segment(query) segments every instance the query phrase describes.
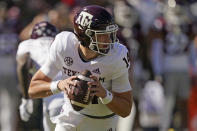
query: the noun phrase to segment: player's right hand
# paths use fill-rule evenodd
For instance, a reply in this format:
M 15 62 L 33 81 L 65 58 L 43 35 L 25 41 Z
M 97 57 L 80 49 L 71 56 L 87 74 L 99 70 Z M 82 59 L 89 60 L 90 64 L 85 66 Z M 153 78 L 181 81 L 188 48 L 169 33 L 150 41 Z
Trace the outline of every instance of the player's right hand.
M 22 98 L 22 100 L 21 98 L 22 102 L 19 107 L 20 116 L 23 121 L 27 122 L 28 121 L 30 117 L 33 112 L 33 100 L 31 99 L 26 99 Z
M 77 78 L 77 76 L 72 76 L 68 78 L 60 81 L 58 84 L 58 88 L 63 91 L 64 91 L 65 94 L 67 94 L 68 98 L 73 99 L 74 95 L 73 97 L 74 90 L 73 92 L 73 88 L 70 87 L 75 87 L 76 85 L 76 81 L 73 80 Z

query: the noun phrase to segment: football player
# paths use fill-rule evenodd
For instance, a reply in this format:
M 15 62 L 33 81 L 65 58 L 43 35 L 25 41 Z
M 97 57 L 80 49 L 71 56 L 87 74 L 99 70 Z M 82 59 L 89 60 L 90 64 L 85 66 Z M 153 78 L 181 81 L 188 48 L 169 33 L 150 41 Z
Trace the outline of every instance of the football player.
M 27 94 L 28 86 L 30 81 L 28 81 L 28 74 L 31 73 L 33 74 L 37 70 L 45 63 L 47 58 L 49 54 L 49 49 L 54 38 L 57 33 L 57 28 L 48 22 L 44 21 L 41 22 L 37 23 L 33 28 L 31 35 L 31 39 L 23 41 L 19 45 L 17 53 L 17 72 L 23 96 L 22 101 L 22 102 L 19 108 L 20 112 L 20 116 L 23 121 L 27 121 L 31 118 L 30 117 L 33 112 L 33 103 L 32 99 L 29 99 L 28 92 Z M 61 103 L 63 103 L 63 94 L 61 93 L 43 99 L 43 126 L 45 131 L 52 131 L 54 127 L 52 123 L 50 121 L 49 117 L 53 117 L 60 113 L 61 107 Z M 59 76 L 58 76 L 54 79 L 58 79 Z
M 88 88 L 92 92 L 91 95 L 95 98 L 87 107 L 80 111 L 73 110 L 71 105 L 68 101 L 63 105 L 61 113 L 52 121 L 57 124 L 56 125 L 55 131 L 74 131 L 78 130 L 83 131 L 115 131 L 117 122 L 118 116 L 125 117 L 129 115 L 132 107 L 132 96 L 130 83 L 128 77 L 128 70 L 130 66 L 130 62 L 128 58 L 128 49 L 117 41 L 116 34 L 118 27 L 114 22 L 112 15 L 104 8 L 96 5 L 90 5 L 80 9 L 75 15 L 74 20 L 74 31 L 75 33 L 64 31 L 58 34 L 52 44 L 48 61 L 36 73 L 31 80 L 28 92 L 31 98 L 40 98 L 49 96 L 61 91 L 69 98 L 73 99 L 73 90 L 69 88 L 72 86 L 76 86 L 76 82 L 72 80 L 77 77 L 78 73 L 86 70 L 90 70 L 92 74 L 91 78 L 93 82 L 88 82 L 89 86 L 93 85 L 97 88 Z M 63 75 L 63 80 L 53 81 L 52 80 L 60 70 Z

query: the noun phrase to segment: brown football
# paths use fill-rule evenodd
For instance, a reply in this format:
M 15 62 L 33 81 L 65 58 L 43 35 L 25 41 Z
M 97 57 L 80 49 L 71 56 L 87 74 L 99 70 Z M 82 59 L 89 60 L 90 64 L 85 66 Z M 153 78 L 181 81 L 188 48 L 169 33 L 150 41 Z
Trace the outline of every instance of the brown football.
M 79 111 L 86 107 L 88 105 L 92 98 L 90 95 L 90 91 L 88 89 L 89 87 L 87 83 L 88 82 L 93 80 L 89 78 L 91 74 L 92 73 L 88 70 L 84 70 L 86 71 L 81 72 L 77 77 L 75 80 L 77 81 L 77 85 L 78 86 L 74 87 L 74 94 L 73 92 L 74 97 L 75 98 L 71 99 L 71 104 L 74 110 Z

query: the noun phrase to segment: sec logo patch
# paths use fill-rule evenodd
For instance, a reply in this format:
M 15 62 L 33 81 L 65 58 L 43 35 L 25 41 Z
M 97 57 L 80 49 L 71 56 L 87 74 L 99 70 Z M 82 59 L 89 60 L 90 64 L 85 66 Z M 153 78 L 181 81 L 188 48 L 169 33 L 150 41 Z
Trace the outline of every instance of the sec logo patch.
M 64 61 L 67 66 L 71 66 L 73 63 L 73 59 L 70 57 L 66 57 L 65 56 Z

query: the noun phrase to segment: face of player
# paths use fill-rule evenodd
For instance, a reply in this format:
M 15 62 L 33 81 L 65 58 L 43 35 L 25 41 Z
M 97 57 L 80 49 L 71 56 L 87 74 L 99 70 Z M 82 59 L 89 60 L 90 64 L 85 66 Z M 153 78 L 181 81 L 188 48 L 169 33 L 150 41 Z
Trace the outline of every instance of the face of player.
M 97 34 L 94 38 L 94 40 L 95 38 L 98 43 L 99 50 L 100 49 L 108 49 L 110 45 L 111 42 L 112 44 L 111 36 L 110 38 L 110 33 L 106 34 Z
M 103 34 L 105 33 L 99 33 L 101 34 L 97 34 L 92 37 L 92 40 L 97 42 L 95 44 L 99 50 L 99 52 L 104 53 L 108 52 L 110 48 L 112 43 L 111 34 L 112 33 L 107 33 Z M 84 48 L 81 49 L 86 58 L 86 59 L 90 59 L 95 58 L 99 55 L 99 53 L 88 49 L 89 48 L 86 48 L 82 49 Z
M 111 26 L 107 26 L 105 30 L 99 30 L 87 29 L 85 33 L 90 39 L 89 49 L 90 49 L 100 54 L 101 55 L 108 55 L 110 51 L 110 49 L 112 49 L 114 43 L 116 43 L 118 41 L 116 37 L 116 34 L 118 30 L 118 26 L 116 25 L 109 25 Z

